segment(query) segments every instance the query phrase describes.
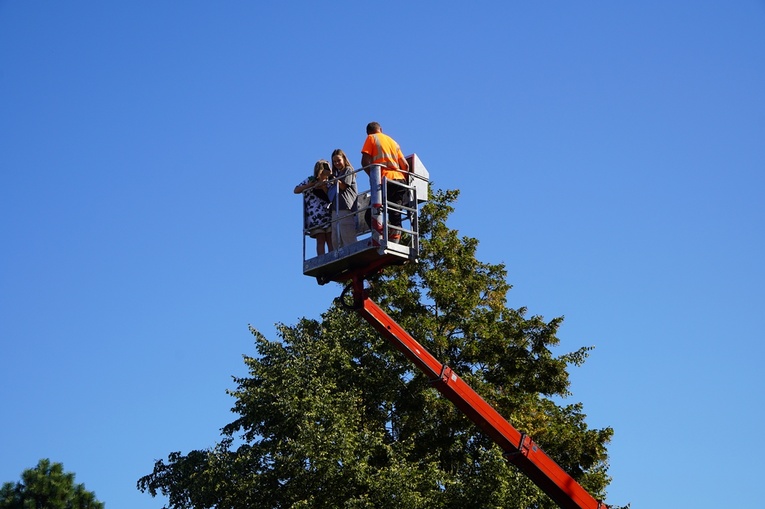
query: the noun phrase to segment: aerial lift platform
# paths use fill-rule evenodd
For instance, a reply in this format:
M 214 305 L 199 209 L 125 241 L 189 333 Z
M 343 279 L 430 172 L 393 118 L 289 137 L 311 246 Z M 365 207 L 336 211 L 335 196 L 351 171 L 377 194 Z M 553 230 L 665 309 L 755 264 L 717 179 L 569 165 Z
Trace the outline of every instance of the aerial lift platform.
M 517 430 L 448 366 L 440 362 L 382 309 L 369 298 L 363 281 L 389 265 L 416 262 L 419 254 L 419 235 L 417 221 L 417 206 L 427 199 L 428 173 L 415 154 L 408 157 L 411 173 L 409 181 L 410 199 L 400 210 L 409 218 L 408 228 L 401 228 L 407 243 L 400 244 L 389 242 L 388 235 L 387 213 L 395 204 L 387 203 L 385 180 L 380 177 L 380 168 L 377 164 L 369 168 L 370 191 L 359 195 L 359 223 L 364 223 L 362 211 L 371 210 L 371 226 L 367 232 L 363 226 L 356 231 L 362 234 L 369 233 L 370 237 L 360 239 L 355 244 L 306 260 L 304 242 L 304 275 L 316 277 L 321 285 L 332 281 L 347 283 L 340 300 L 353 309 L 422 371 L 432 383 L 434 387 L 486 433 L 503 449 L 506 458 L 523 472 L 562 509 L 609 509 L 604 503 L 595 499 L 535 443 L 531 437 Z M 347 304 L 347 291 L 352 291 L 352 304 Z
M 369 170 L 370 189 L 358 194 L 356 214 L 357 220 L 357 241 L 349 246 L 345 246 L 318 256 L 307 258 L 306 251 L 307 231 L 303 236 L 303 274 L 315 277 L 320 284 L 338 280 L 346 273 L 372 266 L 398 264 L 416 261 L 419 251 L 418 205 L 427 200 L 429 173 L 415 153 L 407 157 L 410 168 L 409 177 L 407 184 L 393 183 L 406 188 L 408 198 L 402 206 L 387 201 L 387 187 L 381 175 L 380 165 L 374 165 L 356 171 Z M 407 240 L 405 244 L 390 241 L 389 235 L 394 227 L 387 224 L 388 211 L 394 209 L 400 212 L 408 227 L 397 228 Z M 366 175 L 358 177 L 359 181 L 366 180 Z M 335 181 L 330 181 L 330 185 L 336 185 Z M 371 220 L 367 225 L 366 216 Z

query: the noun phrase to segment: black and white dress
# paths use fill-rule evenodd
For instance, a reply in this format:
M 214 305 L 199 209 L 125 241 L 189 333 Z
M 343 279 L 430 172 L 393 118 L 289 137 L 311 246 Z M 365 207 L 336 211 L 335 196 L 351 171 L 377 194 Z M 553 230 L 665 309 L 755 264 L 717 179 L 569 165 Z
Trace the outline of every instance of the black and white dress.
M 304 192 L 304 228 L 308 231 L 310 236 L 313 237 L 322 232 L 326 233 L 331 231 L 331 214 L 329 206 L 330 203 L 327 195 L 323 190 L 314 188 Z M 314 181 L 314 177 L 308 177 L 298 185 L 303 186 Z

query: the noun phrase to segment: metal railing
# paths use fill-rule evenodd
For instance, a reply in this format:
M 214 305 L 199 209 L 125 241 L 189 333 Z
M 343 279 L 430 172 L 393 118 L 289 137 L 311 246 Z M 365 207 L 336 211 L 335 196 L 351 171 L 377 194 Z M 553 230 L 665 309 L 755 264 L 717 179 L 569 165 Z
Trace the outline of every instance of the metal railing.
M 424 177 L 413 172 L 406 172 L 408 183 L 389 180 L 381 176 L 381 166 L 374 164 L 353 171 L 354 176 L 362 171 L 369 174 L 370 187 L 363 191 L 359 191 L 352 210 L 356 225 L 356 241 L 372 241 L 378 245 L 391 242 L 390 237 L 391 231 L 398 231 L 414 253 L 419 253 L 418 203 L 425 200 L 427 196 L 423 197 L 417 196 L 417 187 L 414 179 L 428 180 Z M 346 175 L 327 180 L 328 186 L 334 186 L 334 199 L 327 206 L 334 207 L 335 212 L 340 212 L 339 183 Z M 388 200 L 388 185 L 404 187 L 406 197 L 401 205 Z M 334 245 L 334 239 L 338 239 L 338 230 L 339 214 L 334 214 L 330 220 L 333 242 L 333 251 L 337 251 L 338 247 Z M 306 239 L 310 238 L 309 231 L 305 224 L 306 213 L 305 208 L 305 200 L 303 200 L 303 260 L 306 261 Z M 402 226 L 392 225 L 389 220 L 390 212 L 401 214 Z M 408 228 L 404 226 L 404 222 L 408 222 Z M 313 191 L 309 189 L 302 193 Z

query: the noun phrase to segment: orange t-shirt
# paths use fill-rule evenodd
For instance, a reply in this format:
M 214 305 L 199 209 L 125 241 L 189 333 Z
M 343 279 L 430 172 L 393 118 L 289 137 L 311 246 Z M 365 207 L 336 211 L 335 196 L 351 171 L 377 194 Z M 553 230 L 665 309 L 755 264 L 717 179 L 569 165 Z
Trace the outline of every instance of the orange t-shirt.
M 376 133 L 367 136 L 361 151 L 364 154 L 368 154 L 372 159 L 372 164 L 379 164 L 383 166 L 381 173 L 385 177 L 390 180 L 406 180 L 405 174 L 400 171 L 399 161 L 405 159 L 399 145 L 390 137 L 382 133 Z

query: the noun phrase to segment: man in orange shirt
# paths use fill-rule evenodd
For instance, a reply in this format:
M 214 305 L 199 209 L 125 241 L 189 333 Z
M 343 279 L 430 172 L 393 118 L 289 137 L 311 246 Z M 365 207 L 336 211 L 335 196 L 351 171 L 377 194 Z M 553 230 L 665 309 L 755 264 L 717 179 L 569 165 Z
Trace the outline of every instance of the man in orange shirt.
M 397 142 L 383 133 L 380 124 L 376 122 L 371 122 L 366 127 L 367 137 L 361 150 L 362 154 L 361 164 L 369 175 L 369 165 L 376 164 L 381 164 L 381 176 L 387 178 L 386 191 L 388 201 L 401 207 L 408 190 L 402 186 L 390 183 L 390 181 L 397 181 L 404 184 L 408 182 L 407 174 L 409 166 Z M 389 225 L 401 227 L 401 213 L 397 210 L 389 210 Z M 389 241 L 398 242 L 401 236 L 401 231 L 397 229 L 390 229 L 389 234 Z

